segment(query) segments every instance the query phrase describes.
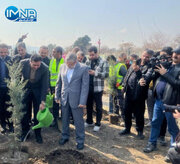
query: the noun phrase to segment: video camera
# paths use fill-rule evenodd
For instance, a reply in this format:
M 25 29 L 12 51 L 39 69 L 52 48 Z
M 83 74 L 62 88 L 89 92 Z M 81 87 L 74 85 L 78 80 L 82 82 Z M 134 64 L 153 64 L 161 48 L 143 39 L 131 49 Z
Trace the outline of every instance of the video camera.
M 175 113 L 175 110 L 179 110 L 177 111 L 180 112 L 180 106 L 177 106 L 164 104 L 165 110 L 165 112 L 170 112 Z
M 172 63 L 167 60 L 170 58 L 165 55 L 166 54 L 162 55 L 155 55 L 157 54 L 153 55 L 153 56 L 150 60 L 149 64 L 151 68 L 156 69 L 156 66 L 160 66 L 161 64 L 164 68 L 168 69 L 170 66 L 171 64 Z

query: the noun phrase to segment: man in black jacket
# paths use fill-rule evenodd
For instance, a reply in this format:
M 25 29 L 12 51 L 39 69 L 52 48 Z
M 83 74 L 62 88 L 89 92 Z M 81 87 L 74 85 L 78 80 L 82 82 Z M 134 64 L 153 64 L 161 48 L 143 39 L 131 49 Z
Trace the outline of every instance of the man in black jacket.
M 144 149 L 144 152 L 147 153 L 154 151 L 156 148 L 157 139 L 159 135 L 162 122 L 164 118 L 165 117 L 166 117 L 168 126 L 168 130 L 171 135 L 171 146 L 174 141 L 179 131 L 179 129 L 174 118 L 173 117 L 172 113 L 168 112 L 164 112 L 164 108 L 163 104 L 174 105 L 180 104 L 180 100 L 178 98 L 180 83 L 180 48 L 179 48 L 175 50 L 173 52 L 172 60 L 173 62 L 171 66 L 168 70 L 163 67 L 162 65 L 158 67 L 154 70 L 157 72 L 161 75 L 156 81 L 154 88 L 155 97 L 156 99 L 154 107 L 154 112 L 151 127 L 151 132 L 148 144 L 147 145 Z
M 19 62 L 24 59 L 27 59 L 31 57 L 31 55 L 27 53 L 26 48 L 26 46 L 24 42 L 19 42 L 17 45 L 18 55 L 17 55 L 13 58 L 13 62 Z
M 167 155 L 172 163 L 173 164 L 179 164 L 180 162 L 180 130 L 178 134 L 179 135 L 177 135 L 175 140 L 177 141 L 174 143 L 173 142 L 173 147 L 171 147 L 168 151 L 168 155 Z M 180 112 L 176 111 L 174 112 L 176 113 L 173 113 L 174 118 L 175 118 L 179 119 L 180 117 Z
M 29 122 L 29 115 L 31 114 L 29 108 L 32 104 L 33 102 L 34 118 L 34 124 L 36 125 L 38 122 L 36 118 L 37 112 L 40 110 L 38 109 L 43 110 L 45 107 L 45 101 L 49 83 L 49 73 L 47 65 L 42 62 L 41 63 L 42 59 L 41 56 L 34 54 L 36 55 L 32 55 L 30 59 L 28 59 L 22 60 L 20 64 L 22 65 L 22 73 L 24 80 L 26 80 L 28 81 L 26 87 L 25 86 L 26 92 L 24 98 L 23 103 L 25 106 L 22 111 L 25 113 L 22 120 L 22 133 L 21 140 L 23 141 L 26 135 L 30 128 Z M 35 132 L 36 137 L 36 141 L 39 143 L 42 143 L 41 130 L 42 129 L 36 129 Z
M 26 40 L 28 33 L 27 33 L 23 35 L 18 39 L 16 46 L 14 50 L 14 53 L 12 54 L 17 55 L 18 54 L 17 45 L 19 43 L 24 41 L 25 38 Z
M 142 57 L 133 63 L 131 67 L 129 69 L 124 79 L 124 92 L 126 93 L 125 100 L 124 108 L 125 118 L 125 129 L 120 132 L 119 134 L 121 135 L 125 135 L 130 133 L 130 131 L 132 124 L 132 113 L 134 113 L 136 118 L 136 129 L 138 133 L 137 137 L 140 139 L 144 138 L 143 134 L 144 122 L 145 102 L 146 97 L 147 99 L 148 85 L 149 84 L 152 72 L 152 70 L 148 65 L 149 60 L 153 54 L 154 52 L 151 50 L 146 50 L 142 53 Z
M 0 44 L 0 123 L 3 130 L 2 133 L 5 133 L 7 129 L 6 130 L 6 125 L 8 125 L 11 130 L 12 128 L 12 124 L 9 123 L 9 117 L 11 116 L 9 112 L 7 111 L 7 107 L 8 107 L 7 103 L 10 99 L 9 95 L 8 94 L 8 90 L 7 83 L 5 81 L 6 78 L 9 78 L 9 74 L 8 69 L 6 65 L 7 63 L 11 62 L 11 59 L 9 55 L 8 57 L 9 53 L 8 46 L 5 44 Z
M 48 67 L 50 63 L 50 59 L 48 57 L 48 47 L 46 46 L 41 46 L 39 50 L 39 54 L 42 58 L 42 60 Z

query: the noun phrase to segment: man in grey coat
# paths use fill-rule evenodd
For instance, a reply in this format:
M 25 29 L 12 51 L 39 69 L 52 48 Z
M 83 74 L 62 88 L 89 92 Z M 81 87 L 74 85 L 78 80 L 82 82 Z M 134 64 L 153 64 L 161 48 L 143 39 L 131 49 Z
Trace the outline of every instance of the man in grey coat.
M 61 103 L 62 109 L 62 136 L 59 142 L 60 145 L 64 145 L 65 143 L 69 141 L 69 127 L 70 113 L 72 112 L 75 127 L 76 135 L 77 149 L 80 150 L 84 148 L 85 131 L 84 130 L 83 110 L 86 106 L 86 104 L 89 88 L 89 80 L 88 67 L 83 64 L 81 64 L 77 61 L 77 57 L 75 54 L 71 53 L 67 55 L 65 64 L 61 65 L 58 80 L 56 85 L 55 94 L 55 99 L 57 103 Z

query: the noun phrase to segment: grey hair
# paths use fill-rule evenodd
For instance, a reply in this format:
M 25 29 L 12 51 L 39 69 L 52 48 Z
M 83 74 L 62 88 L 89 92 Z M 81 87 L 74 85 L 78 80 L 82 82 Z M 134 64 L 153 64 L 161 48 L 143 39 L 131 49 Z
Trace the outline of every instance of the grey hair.
M 66 60 L 66 62 L 70 61 L 75 62 L 77 61 L 77 57 L 76 54 L 72 53 L 68 53 L 65 60 Z
M 84 57 L 85 55 L 83 51 L 79 51 L 75 54 L 78 55 L 79 54 Z
M 9 49 L 8 45 L 7 45 L 3 43 L 1 45 L 0 43 L 0 48 L 1 48 L 4 49 L 2 48 Z
M 17 44 L 17 48 L 20 47 L 24 48 L 25 50 L 26 48 L 26 46 L 24 42 L 20 42 L 18 43 Z
M 118 56 L 121 58 L 122 58 L 127 54 L 123 53 L 122 53 Z
M 48 47 L 43 45 L 43 46 L 40 47 L 41 50 L 41 48 L 44 49 L 48 50 Z

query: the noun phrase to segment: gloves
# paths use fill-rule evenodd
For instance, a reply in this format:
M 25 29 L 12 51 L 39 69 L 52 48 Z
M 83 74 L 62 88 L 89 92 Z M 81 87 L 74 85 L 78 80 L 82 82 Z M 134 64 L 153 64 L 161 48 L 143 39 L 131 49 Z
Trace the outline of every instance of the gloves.
M 116 83 L 116 84 L 117 89 L 120 85 L 120 83 Z

